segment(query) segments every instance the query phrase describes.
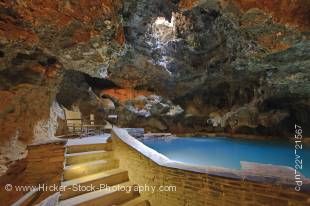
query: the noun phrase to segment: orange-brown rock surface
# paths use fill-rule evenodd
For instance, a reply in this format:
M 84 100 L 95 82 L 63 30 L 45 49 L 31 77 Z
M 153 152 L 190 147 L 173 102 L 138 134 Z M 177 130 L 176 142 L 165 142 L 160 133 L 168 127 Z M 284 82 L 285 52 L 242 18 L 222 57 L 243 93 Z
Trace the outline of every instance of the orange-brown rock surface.
M 85 0 L 74 1 L 68 0 L 50 0 L 18 1 L 2 0 L 0 4 L 0 133 L 0 165 L 2 174 L 10 162 L 25 156 L 25 146 L 35 141 L 41 141 L 50 138 L 56 127 L 54 110 L 55 98 L 64 69 L 73 69 L 80 70 L 93 76 L 101 77 L 106 71 L 106 67 L 116 61 L 118 54 L 125 42 L 122 24 L 118 15 L 122 8 L 122 2 L 118 0 L 95 0 L 91 1 Z
M 303 30 L 310 30 L 310 1 L 298 0 L 293 1 L 291 0 L 258 0 L 260 1 L 252 0 L 233 0 L 244 12 L 252 8 L 258 8 L 272 15 L 273 18 L 277 21 L 284 24 L 288 24 L 292 26 L 296 26 Z
M 52 1 L 48 0 L 24 1 L 15 1 L 3 0 L 0 4 L 4 12 L 1 14 L 3 15 L 7 14 L 6 19 L 2 20 L 4 24 L 7 23 L 15 24 L 14 27 L 27 27 L 31 30 L 34 31 L 36 27 L 47 25 L 52 26 L 60 32 L 74 22 L 77 21 L 81 23 L 85 26 L 88 24 L 93 26 L 92 31 L 95 35 L 96 28 L 94 27 L 95 21 L 101 18 L 109 19 L 113 21 L 117 21 L 117 12 L 123 6 L 120 0 L 95 0 L 91 1 L 81 0 L 77 1 L 63 0 Z M 117 24 L 119 22 L 112 22 Z M 20 34 L 16 35 L 20 37 Z M 11 20 L 12 22 L 7 22 Z
M 118 54 L 111 54 L 112 49 L 107 53 L 106 47 L 114 47 L 114 51 L 118 52 L 124 43 L 124 37 L 122 25 L 119 18 L 119 13 L 122 6 L 122 2 L 118 0 L 113 1 L 109 0 L 102 0 L 88 1 L 84 0 L 76 1 L 63 0 L 55 1 L 48 0 L 28 1 L 12 1 L 6 0 L 0 2 L 1 13 L 0 16 L 0 38 L 2 42 L 11 41 L 22 42 L 31 46 L 35 46 L 54 56 L 58 56 L 59 61 L 68 68 L 73 68 L 83 70 L 94 76 L 101 76 L 100 71 L 104 66 L 114 62 Z M 86 61 L 82 61 L 86 56 L 97 60 L 92 62 Z
M 42 0 L 22 1 L 0 0 L 0 120 L 1 164 L 5 170 L 8 163 L 25 155 L 25 145 L 36 140 L 38 136 L 53 136 L 57 121 L 58 103 L 68 109 L 73 105 L 78 106 L 84 118 L 89 117 L 89 113 L 95 113 L 102 122 L 105 110 L 100 95 L 113 99 L 105 102 L 116 107 L 120 114 L 120 126 L 143 126 L 153 131 L 180 131 L 184 132 L 201 131 L 223 131 L 287 136 L 291 122 L 304 122 L 306 129 L 310 121 L 309 110 L 309 33 L 309 10 L 310 6 L 308 1 L 272 0 L 229 0 L 225 1 L 167 0 Z
M 288 136 L 289 132 L 287 128 L 295 121 L 306 123 L 309 117 L 302 117 L 302 113 L 307 113 L 310 93 L 307 86 L 303 88 L 299 85 L 308 85 L 309 71 L 307 49 L 309 42 L 309 20 L 308 16 L 309 5 L 303 1 L 252 1 L 225 0 L 196 1 L 192 0 L 170 1 L 176 4 L 171 6 L 165 1 L 133 1 L 124 7 L 126 41 L 130 48 L 120 63 L 120 68 L 109 70 L 109 79 L 119 87 L 147 90 L 170 100 L 181 108 L 184 112 L 168 117 L 163 113 L 147 116 L 151 113 L 147 109 L 140 113 L 141 106 L 130 102 L 124 105 L 119 113 L 124 115 L 119 122 L 126 127 L 138 127 L 142 125 L 152 131 L 174 131 L 178 132 L 207 131 L 211 132 L 224 131 L 243 133 Z M 141 119 L 141 113 L 148 117 Z M 295 101 L 291 98 L 296 95 Z
M 100 93 L 102 97 L 103 95 L 108 96 L 114 98 L 120 101 L 125 102 L 125 101 L 137 98 L 139 96 L 148 96 L 152 94 L 150 91 L 136 90 L 132 88 L 124 88 L 120 89 L 110 89 L 104 90 Z
M 199 3 L 199 0 L 181 0 L 179 3 L 179 7 L 182 9 L 190 9 L 198 3 Z

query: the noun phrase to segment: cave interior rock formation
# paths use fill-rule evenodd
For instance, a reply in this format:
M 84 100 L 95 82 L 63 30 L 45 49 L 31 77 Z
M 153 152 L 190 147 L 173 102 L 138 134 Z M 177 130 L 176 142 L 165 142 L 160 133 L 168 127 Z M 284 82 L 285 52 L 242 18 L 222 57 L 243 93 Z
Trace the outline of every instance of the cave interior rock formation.
M 310 136 L 310 43 L 309 39 L 310 13 L 310 1 L 270 0 L 255 1 L 251 0 L 98 0 L 50 0 L 22 1 L 0 0 L 0 158 L 1 174 L 5 173 L 11 163 L 26 156 L 26 145 L 53 139 L 64 123 L 64 109 L 81 111 L 82 118 L 88 119 L 90 114 L 94 114 L 96 122 L 103 123 L 111 107 L 119 117 L 118 125 L 122 127 L 143 127 L 147 131 L 181 133 L 222 133 L 256 135 L 289 138 L 295 123 L 302 124 L 306 136 Z

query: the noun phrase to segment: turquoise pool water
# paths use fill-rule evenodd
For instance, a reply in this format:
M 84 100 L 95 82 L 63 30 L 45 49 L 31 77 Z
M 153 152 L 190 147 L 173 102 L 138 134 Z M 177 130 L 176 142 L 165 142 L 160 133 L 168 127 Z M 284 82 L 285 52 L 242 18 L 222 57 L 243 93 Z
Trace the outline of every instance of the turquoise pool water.
M 289 166 L 293 168 L 295 167 L 295 147 L 293 143 L 286 143 L 274 141 L 275 142 L 266 141 L 240 140 L 222 137 L 211 138 L 207 137 L 206 138 L 198 137 L 183 137 L 181 138 L 170 138 L 166 139 L 158 138 L 153 138 L 140 140 L 146 145 L 163 154 L 173 160 L 191 164 L 225 167 L 225 168 L 240 169 L 240 161 L 245 161 L 276 165 Z M 303 169 L 299 171 L 305 176 L 310 177 L 310 148 L 303 145 L 303 149 L 297 151 L 297 154 L 301 156 L 303 163 Z

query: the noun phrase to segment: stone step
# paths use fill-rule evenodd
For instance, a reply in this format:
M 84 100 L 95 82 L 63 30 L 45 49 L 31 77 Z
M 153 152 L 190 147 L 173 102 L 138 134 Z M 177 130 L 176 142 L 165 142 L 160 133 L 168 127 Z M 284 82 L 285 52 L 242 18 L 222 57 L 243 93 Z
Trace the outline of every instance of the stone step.
M 95 151 L 105 150 L 106 151 L 111 151 L 112 149 L 112 143 L 108 142 L 106 143 L 87 144 L 71 145 L 66 146 L 66 152 L 67 154 L 76 153 L 86 152 Z
M 119 164 L 119 161 L 115 159 L 108 159 L 104 160 L 98 160 L 84 163 L 67 166 L 66 165 L 64 169 L 63 180 L 65 181 L 73 179 L 78 178 L 89 175 L 113 169 L 118 168 Z
M 130 200 L 131 200 L 139 196 L 139 193 L 131 190 L 130 192 L 116 190 L 106 189 L 102 189 L 104 190 L 99 190 L 92 192 L 80 195 L 69 199 L 63 200 L 59 202 L 59 206 L 77 206 L 75 205 L 84 206 L 107 206 L 118 205 Z M 114 186 L 117 188 L 127 188 L 131 188 L 133 185 L 128 182 Z
M 150 206 L 150 205 L 149 201 L 140 196 L 141 197 L 137 197 L 131 200 L 124 203 L 117 205 L 120 206 Z
M 111 151 L 99 150 L 97 151 L 83 152 L 75 153 L 65 154 L 66 165 L 70 165 L 82 163 L 91 161 L 100 160 L 106 158 L 111 158 L 113 154 Z
M 96 190 L 104 188 L 106 186 L 110 186 L 126 182 L 129 180 L 127 171 L 120 169 L 112 169 L 114 170 L 110 170 L 90 175 L 75 179 L 66 181 L 61 183 L 61 186 L 66 187 L 66 190 L 61 192 L 60 200 L 61 199 L 62 200 L 66 199 L 82 194 Z M 78 189 L 81 188 L 83 189 Z

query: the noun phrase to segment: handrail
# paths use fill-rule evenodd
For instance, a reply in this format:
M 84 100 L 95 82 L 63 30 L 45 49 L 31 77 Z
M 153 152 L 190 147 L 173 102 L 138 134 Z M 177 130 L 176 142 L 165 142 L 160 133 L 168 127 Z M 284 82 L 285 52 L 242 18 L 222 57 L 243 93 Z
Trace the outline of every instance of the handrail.
M 68 131 L 67 134 L 62 135 L 65 136 L 74 136 L 78 135 L 81 136 L 85 136 L 95 134 L 100 134 L 112 129 L 112 126 L 108 124 L 104 125 L 88 124 L 67 124 Z
M 30 203 L 35 199 L 37 199 L 38 194 L 39 190 L 40 189 L 36 188 L 35 189 L 30 191 L 23 196 L 10 206 L 25 206 L 30 204 L 28 203 Z

